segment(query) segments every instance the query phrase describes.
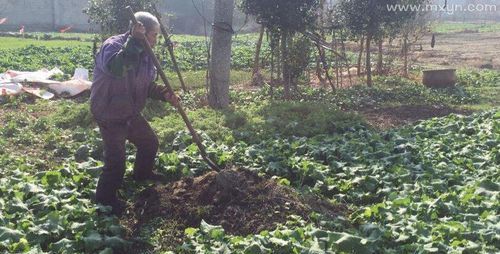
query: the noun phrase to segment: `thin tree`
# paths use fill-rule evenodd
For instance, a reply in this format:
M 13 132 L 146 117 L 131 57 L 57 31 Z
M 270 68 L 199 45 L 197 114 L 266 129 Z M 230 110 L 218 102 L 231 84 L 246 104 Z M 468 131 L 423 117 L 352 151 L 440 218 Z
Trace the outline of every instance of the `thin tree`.
M 400 30 L 401 34 L 402 45 L 403 67 L 403 76 L 408 77 L 409 75 L 410 62 L 408 57 L 411 46 L 418 41 L 430 30 L 430 26 L 432 21 L 431 15 L 424 13 L 418 13 L 413 19 L 409 19 L 404 22 Z
M 377 41 L 378 45 L 378 51 L 377 68 L 376 66 L 377 73 L 378 75 L 382 75 L 383 73 L 383 38 L 381 38 Z
M 317 47 L 318 49 L 318 53 L 316 59 L 316 75 L 322 87 L 323 86 L 325 85 L 325 80 L 323 77 L 323 71 L 328 73 L 328 69 L 324 69 L 326 65 L 322 64 L 324 55 L 325 55 L 325 50 L 321 47 Z M 318 22 L 317 27 L 318 25 L 319 35 L 320 35 L 322 40 L 326 40 L 325 35 L 325 7 L 326 1 L 324 0 L 320 0 L 318 12 Z
M 358 77 L 361 76 L 362 60 L 364 49 L 364 43 L 365 39 L 364 36 L 361 36 L 360 41 L 360 45 L 358 57 L 357 64 L 357 75 Z
M 260 57 L 263 39 L 265 31 L 265 27 L 262 25 L 260 29 L 259 37 L 256 46 L 256 50 L 254 60 L 252 75 L 252 85 L 255 86 L 261 86 L 263 81 L 263 77 L 261 73 L 260 72 Z
M 165 45 L 167 47 L 170 57 L 172 64 L 180 82 L 182 88 L 184 92 L 188 93 L 188 90 L 185 84 L 181 71 L 180 71 L 174 51 L 174 45 L 170 38 L 171 37 L 162 22 L 162 18 L 160 13 L 154 4 L 153 3 L 152 8 L 153 14 L 155 15 L 160 23 L 160 30 L 163 36 Z
M 244 13 L 256 16 L 271 33 L 278 33 L 280 38 L 281 62 L 284 85 L 284 95 L 285 99 L 290 99 L 293 77 L 297 73 L 292 73 L 292 69 L 290 57 L 290 47 L 292 46 L 295 33 L 305 31 L 307 27 L 314 24 L 316 17 L 315 12 L 318 5 L 318 0 L 242 0 L 241 7 Z
M 417 13 L 409 10 L 394 11 L 389 9 L 388 6 L 410 4 L 416 5 L 424 3 L 429 0 L 341 0 L 339 7 L 343 19 L 347 28 L 351 30 L 353 34 L 366 37 L 366 81 L 368 86 L 372 86 L 371 44 L 373 40 L 381 40 L 386 34 L 389 29 L 392 32 L 399 33 L 402 25 L 405 21 L 413 19 Z

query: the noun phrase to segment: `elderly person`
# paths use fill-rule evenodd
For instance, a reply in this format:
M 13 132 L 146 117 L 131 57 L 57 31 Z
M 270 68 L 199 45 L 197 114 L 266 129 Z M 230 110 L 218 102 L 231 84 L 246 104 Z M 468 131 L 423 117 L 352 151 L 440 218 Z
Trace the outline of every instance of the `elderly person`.
M 96 202 L 112 207 L 112 213 L 118 215 L 124 211 L 125 203 L 117 198 L 117 192 L 123 180 L 126 164 L 126 152 L 125 145 L 127 139 L 137 147 L 137 151 L 132 178 L 137 181 L 154 180 L 161 180 L 163 175 L 153 172 L 154 163 L 159 144 L 158 139 L 151 127 L 141 114 L 148 97 L 167 101 L 176 106 L 179 99 L 154 83 L 156 71 L 153 61 L 143 48 L 143 37 L 147 40 L 152 47 L 156 44 L 160 26 L 156 17 L 146 12 L 138 12 L 134 14 L 138 23 L 132 26 L 129 32 L 109 38 L 103 44 L 95 60 L 94 78 L 91 91 L 91 111 L 99 127 L 104 145 L 104 167 L 96 188 Z

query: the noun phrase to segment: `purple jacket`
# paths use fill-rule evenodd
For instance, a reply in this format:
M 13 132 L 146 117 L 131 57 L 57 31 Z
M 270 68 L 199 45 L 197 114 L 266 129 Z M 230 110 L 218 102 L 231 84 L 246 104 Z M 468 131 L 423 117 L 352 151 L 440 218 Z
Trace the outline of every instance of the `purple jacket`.
M 129 33 L 113 36 L 105 41 L 96 57 L 95 63 L 93 85 L 92 83 L 90 101 L 92 114 L 97 121 L 125 121 L 140 114 L 145 105 L 147 97 L 151 94 L 151 90 L 157 90 L 156 86 L 153 82 L 155 77 L 156 69 L 152 60 L 145 52 L 141 53 L 137 67 L 128 70 L 124 77 L 118 77 L 112 74 L 108 68 L 110 60 L 119 53 L 128 39 Z

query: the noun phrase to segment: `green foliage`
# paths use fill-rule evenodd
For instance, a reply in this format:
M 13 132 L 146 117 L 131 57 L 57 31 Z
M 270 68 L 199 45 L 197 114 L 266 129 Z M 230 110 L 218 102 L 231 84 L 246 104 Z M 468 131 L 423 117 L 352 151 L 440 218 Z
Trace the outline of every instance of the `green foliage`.
M 89 6 L 83 12 L 90 17 L 90 21 L 100 25 L 102 38 L 104 39 L 111 35 L 122 33 L 126 32 L 129 26 L 130 20 L 130 15 L 124 7 L 131 6 L 135 12 L 149 10 L 153 4 L 157 2 L 156 0 L 141 0 L 137 1 L 127 0 L 89 0 Z
M 253 105 L 240 109 L 232 109 L 221 111 L 215 111 L 211 109 L 205 108 L 189 112 L 188 115 L 196 129 L 205 133 L 214 141 L 218 143 L 233 144 L 239 141 L 250 143 L 255 143 L 278 136 L 283 137 L 310 137 L 323 134 L 341 133 L 365 124 L 360 117 L 339 111 L 327 104 L 311 102 L 276 102 L 259 106 Z M 185 129 L 185 125 L 179 115 L 172 112 L 163 118 L 155 118 L 152 123 L 161 141 L 162 146 L 166 148 L 170 147 L 178 132 Z
M 291 76 L 291 78 L 296 84 L 299 77 L 304 75 L 304 73 L 307 69 L 313 58 L 311 56 L 312 51 L 311 49 L 312 45 L 308 38 L 304 36 L 294 36 L 290 45 L 289 52 L 290 56 L 289 57 L 289 61 Z M 307 79 L 310 77 L 306 77 Z
M 421 251 L 492 253 L 499 251 L 495 244 L 498 204 L 498 176 L 499 112 L 495 110 L 470 116 L 453 116 L 420 122 L 402 129 L 379 132 L 366 128 L 358 117 L 338 111 L 336 106 L 326 100 L 331 94 L 324 94 L 322 103 L 313 92 L 304 91 L 303 96 L 316 102 L 265 102 L 260 92 L 232 94 L 237 104 L 234 109 L 220 112 L 207 109 L 190 109 L 189 116 L 201 133 L 210 156 L 220 164 L 243 167 L 272 176 L 279 176 L 280 182 L 319 195 L 336 203 L 349 203 L 352 213 L 348 217 L 326 218 L 320 215 L 311 215 L 312 221 L 307 223 L 298 218 L 290 218 L 289 222 L 272 231 L 244 237 L 228 235 L 218 226 L 204 224 L 200 228 L 185 230 L 188 235 L 185 244 L 177 247 L 176 254 L 223 250 L 235 253 L 289 253 L 316 250 L 319 254 L 323 251 L 369 253 L 412 253 Z M 45 108 L 51 112 L 40 119 L 32 119 L 23 111 L 2 116 L 3 125 L 0 142 L 0 210 L 0 250 L 6 252 L 29 251 L 62 252 L 78 252 L 122 251 L 130 244 L 123 240 L 116 219 L 97 215 L 91 198 L 99 173 L 100 141 L 98 131 L 75 120 L 84 112 L 88 112 L 87 106 L 64 101 L 53 104 L 45 102 L 29 105 L 29 111 Z M 163 143 L 157 162 L 157 168 L 174 179 L 186 175 L 198 175 L 208 170 L 177 114 L 170 113 L 151 122 Z M 387 79 L 385 85 L 375 86 L 378 92 L 369 93 L 380 104 L 392 99 L 417 101 L 429 95 L 411 92 L 407 95 L 399 87 L 416 86 L 400 79 Z M 123 191 L 132 195 L 139 191 L 133 183 L 126 183 Z M 72 156 L 81 149 L 88 149 L 88 155 L 80 158 L 77 164 Z M 58 119 L 65 115 L 73 117 L 61 123 Z M 129 165 L 133 160 L 133 151 L 128 151 Z M 353 105 L 365 105 L 361 102 L 352 101 Z M 390 89 L 384 96 L 381 88 Z
M 94 64 L 91 45 L 87 43 L 80 43 L 71 48 L 67 44 L 75 44 L 70 41 L 54 41 L 41 43 L 39 41 L 24 39 L 0 38 L 0 72 L 10 69 L 31 71 L 43 68 L 49 68 L 57 66 L 67 73 L 72 74 L 76 67 L 82 67 L 92 70 Z M 189 71 L 200 71 L 206 69 L 207 59 L 207 49 L 204 41 L 200 40 L 200 37 L 182 36 L 176 36 L 172 39 L 176 42 L 175 52 L 180 69 L 184 72 Z M 254 35 L 240 35 L 233 40 L 232 49 L 232 66 L 233 70 L 246 70 L 252 67 L 256 39 Z M 157 48 L 165 70 L 173 72 L 174 70 L 166 49 L 160 44 Z M 262 66 L 270 66 L 270 48 L 265 42 L 262 47 Z M 198 73 L 204 78 L 204 72 Z M 43 45 L 45 46 L 35 46 L 31 44 Z M 177 79 L 174 74 L 172 80 Z
M 33 34 L 33 39 L 23 38 L 0 37 L 0 50 L 11 49 L 17 49 L 26 47 L 31 45 L 42 46 L 50 48 L 57 47 L 72 47 L 91 46 L 91 43 L 82 41 L 72 40 L 65 40 L 67 39 L 61 40 L 43 40 L 39 39 Z
M 256 92 L 232 92 L 233 109 L 217 112 L 203 107 L 202 90 L 183 96 L 191 119 L 202 136 L 210 157 L 223 166 L 230 165 L 249 169 L 267 176 L 278 176 L 279 183 L 320 196 L 335 204 L 349 204 L 350 213 L 345 217 L 327 218 L 319 214 L 311 214 L 309 223 L 295 217 L 275 230 L 242 237 L 229 235 L 220 226 L 204 223 L 198 228 L 186 229 L 186 241 L 175 253 L 219 252 L 236 253 L 323 253 L 328 251 L 342 253 L 425 253 L 429 252 L 498 253 L 498 182 L 500 114 L 496 109 L 470 116 L 453 115 L 419 122 L 412 126 L 381 132 L 370 129 L 359 116 L 338 109 L 374 108 L 390 104 L 432 104 L 459 105 L 481 101 L 484 89 L 498 88 L 498 73 L 493 71 L 459 72 L 459 84 L 457 88 L 446 90 L 431 89 L 409 80 L 396 77 L 377 77 L 375 87 L 358 86 L 333 92 L 306 88 L 298 90 L 294 96 L 295 102 L 268 102 L 268 87 Z M 101 171 L 102 141 L 92 122 L 87 103 L 67 101 L 31 101 L 23 96 L 2 102 L 0 137 L 0 252 L 99 253 L 126 253 L 130 243 L 124 239 L 124 232 L 116 218 L 97 215 L 96 211 L 109 208 L 94 206 L 92 199 L 98 177 Z M 156 130 L 162 145 L 156 164 L 159 170 L 174 179 L 186 175 L 197 175 L 208 171 L 182 121 L 171 107 L 159 102 L 150 102 L 145 114 Z M 49 54 L 35 58 L 18 58 L 23 65 L 4 60 L 2 67 L 30 70 L 63 64 L 70 74 L 74 67 L 48 48 L 29 47 L 31 54 Z M 122 190 L 131 202 L 143 187 L 127 181 Z M 149 237 L 159 239 L 167 233 L 152 228 Z M 126 165 L 132 165 L 134 150 L 128 148 Z M 78 55 L 81 49 L 73 51 L 63 49 L 64 54 L 74 54 L 77 59 L 88 59 Z M 16 56 L 5 54 L 5 59 Z
M 332 252 L 337 251 L 341 253 L 375 253 L 376 249 L 373 249 L 373 240 L 352 235 L 347 233 L 343 233 L 321 230 L 310 224 L 308 225 L 299 218 L 292 217 L 289 223 L 280 226 L 275 230 L 271 232 L 263 232 L 259 235 L 243 237 L 232 237 L 225 234 L 222 228 L 209 225 L 203 222 L 199 230 L 190 230 L 186 232 L 189 237 L 188 243 L 183 246 L 180 253 L 207 252 L 224 252 L 256 254 L 259 253 L 324 253 L 328 251 Z
M 174 36 L 172 40 L 176 41 L 175 48 L 175 52 L 180 70 L 201 70 L 206 69 L 207 63 L 207 50 L 205 41 L 197 40 L 185 40 L 181 37 Z M 246 35 L 242 35 L 235 38 L 232 43 L 231 68 L 237 70 L 244 69 L 248 69 L 252 67 L 256 40 L 255 36 Z M 162 48 L 161 51 L 161 55 L 165 59 L 162 63 L 165 67 L 172 71 L 174 70 L 166 49 Z M 262 44 L 263 65 L 269 65 L 269 59 L 270 49 L 266 43 Z
M 0 204 L 2 211 L 0 218 L 0 251 L 5 252 L 48 252 L 67 253 L 84 252 L 83 246 L 88 246 L 88 236 L 94 234 L 100 234 L 107 239 L 101 244 L 92 243 L 91 249 L 85 248 L 89 251 L 113 247 L 117 250 L 122 249 L 128 244 L 121 239 L 122 235 L 116 235 L 109 229 L 117 226 L 118 222 L 116 218 L 96 215 L 96 209 L 89 198 L 96 183 L 96 178 L 87 172 L 87 168 L 96 165 L 92 161 L 85 165 L 79 165 L 72 163 L 61 165 L 52 171 L 42 172 L 37 174 L 32 171 L 34 166 L 18 157 L 10 156 L 0 156 L 1 174 L 6 177 L 0 181 Z
M 479 101 L 480 105 L 478 107 L 482 108 L 482 109 L 490 107 L 490 105 L 497 106 L 495 105 L 500 105 L 500 74 L 498 71 L 490 70 L 483 70 L 479 72 L 473 71 L 462 71 L 464 70 L 458 72 L 458 81 L 459 87 L 462 87 L 465 92 L 471 94 L 477 94 L 479 97 Z
M 297 77 L 300 76 L 309 62 L 308 60 L 309 43 L 303 44 L 306 39 L 298 37 L 294 38 L 297 32 L 304 32 L 309 28 L 313 27 L 317 16 L 316 11 L 319 4 L 319 0 L 243 0 L 240 5 L 244 13 L 256 16 L 258 21 L 266 28 L 271 38 L 271 46 L 273 53 L 281 42 L 281 59 L 282 69 L 285 91 L 285 98 L 289 99 L 289 92 L 292 87 L 295 88 L 297 84 Z
M 406 22 L 415 18 L 417 13 L 407 10 L 400 10 L 396 11 L 387 9 L 387 6 L 404 5 L 416 5 L 423 4 L 429 0 L 384 0 L 380 1 L 364 0 L 344 0 L 339 2 L 338 9 L 339 17 L 346 28 L 354 35 L 367 35 L 377 37 L 382 37 L 385 33 L 390 31 L 396 33 Z
M 219 227 L 203 226 L 196 230 L 187 230 L 189 240 L 180 250 L 189 253 L 197 251 L 220 251 L 244 253 L 297 253 L 314 250 L 321 254 L 323 250 L 356 253 L 464 252 L 489 253 L 498 251 L 495 238 L 499 204 L 497 200 L 500 189 L 498 183 L 498 145 L 500 141 L 498 120 L 500 116 L 498 109 L 470 116 L 452 115 L 444 118 L 428 120 L 406 128 L 379 133 L 361 129 L 341 135 L 323 135 L 310 139 L 299 138 L 266 140 L 259 144 L 248 146 L 240 145 L 231 149 L 234 163 L 271 175 L 277 175 L 291 180 L 294 186 L 303 186 L 336 202 L 349 203 L 354 211 L 348 218 L 328 219 L 312 216 L 318 224 L 307 225 L 299 220 L 291 219 L 289 223 L 275 230 L 245 237 L 226 235 Z M 210 234 L 211 230 L 218 230 L 216 235 Z
M 58 40 L 73 41 L 81 41 L 92 42 L 93 40 L 94 35 L 89 33 L 54 33 L 56 32 L 49 33 L 35 32 L 31 32 L 29 33 L 25 33 L 21 34 L 17 33 L 2 34 L 2 37 L 8 37 L 28 39 L 34 39 L 44 41 Z
M 3 72 L 9 69 L 25 71 L 35 71 L 44 68 L 48 68 L 59 67 L 63 72 L 72 74 L 77 67 L 81 67 L 89 69 L 93 69 L 93 59 L 91 47 L 55 47 L 51 48 L 42 46 L 35 46 L 31 45 L 24 48 L 0 50 L 0 72 Z
M 264 107 L 258 111 L 257 115 L 262 115 L 264 123 L 255 129 L 265 130 L 263 134 L 270 139 L 274 134 L 288 137 L 294 136 L 301 137 L 310 137 L 322 134 L 327 134 L 342 133 L 352 128 L 362 125 L 363 122 L 360 117 L 347 113 L 332 108 L 330 104 L 311 102 L 277 102 Z M 256 137 L 253 133 L 249 136 Z
M 458 84 L 459 84 L 465 87 L 467 86 L 478 87 L 496 87 L 500 86 L 500 72 L 492 70 L 472 71 L 462 71 L 464 70 L 458 72 Z
M 193 124 L 197 130 L 201 130 L 206 132 L 215 140 L 224 142 L 226 138 L 229 138 L 230 130 L 224 126 L 224 122 L 222 113 L 206 108 L 189 112 L 188 115 Z M 181 117 L 177 113 L 172 113 L 162 118 L 163 119 L 157 118 L 152 121 L 153 128 L 157 130 L 157 134 L 163 147 L 171 146 L 176 136 L 179 131 L 185 130 L 185 125 Z
M 85 128 L 92 126 L 93 122 L 93 118 L 90 111 L 90 106 L 88 102 L 82 103 L 76 103 L 69 101 L 65 101 L 58 106 L 57 110 L 51 120 L 52 120 L 57 127 L 65 129 L 68 129 L 76 127 Z
M 256 16 L 258 20 L 270 30 L 286 31 L 289 33 L 293 33 L 303 31 L 314 23 L 316 16 L 315 12 L 318 5 L 318 0 L 242 0 L 240 6 L 244 13 Z
M 364 85 L 358 85 L 348 88 L 333 91 L 303 87 L 295 92 L 291 98 L 298 101 L 307 101 L 328 103 L 344 110 L 366 108 L 370 109 L 380 107 L 384 105 L 395 105 L 405 104 L 420 105 L 424 104 L 433 105 L 455 105 L 472 104 L 481 102 L 483 95 L 479 89 L 472 89 L 468 86 L 460 84 L 453 88 L 439 89 L 428 88 L 417 82 L 400 77 L 390 76 L 377 76 L 374 80 L 375 84 L 371 87 Z M 281 97 L 283 92 L 281 89 L 275 89 L 275 96 Z M 261 95 L 267 94 L 269 90 L 262 90 Z

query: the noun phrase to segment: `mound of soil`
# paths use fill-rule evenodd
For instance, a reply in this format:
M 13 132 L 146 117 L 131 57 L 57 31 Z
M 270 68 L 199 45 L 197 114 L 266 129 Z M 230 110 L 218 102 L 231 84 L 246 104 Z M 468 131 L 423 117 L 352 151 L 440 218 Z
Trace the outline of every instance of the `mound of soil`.
M 372 110 L 365 110 L 361 112 L 366 118 L 371 125 L 380 129 L 388 129 L 404 125 L 413 123 L 419 120 L 424 120 L 436 117 L 443 117 L 453 113 L 460 114 L 471 114 L 471 111 L 456 109 L 444 106 L 426 105 L 401 105 L 403 106 L 389 107 Z
M 218 172 L 211 172 L 195 178 L 187 178 L 165 185 L 157 185 L 143 191 L 135 203 L 131 214 L 134 218 L 125 218 L 133 236 L 143 225 L 155 219 L 161 218 L 163 222 L 173 225 L 177 240 L 181 239 L 185 228 L 190 227 L 198 227 L 203 219 L 210 224 L 222 226 L 226 233 L 245 236 L 249 234 L 255 234 L 265 230 L 274 230 L 277 224 L 286 223 L 288 215 L 298 215 L 308 221 L 308 215 L 314 210 L 331 217 L 337 216 L 345 211 L 345 207 L 336 207 L 326 202 L 310 196 L 306 197 L 297 193 L 293 189 L 279 185 L 274 181 L 263 178 L 252 172 L 242 169 L 231 169 Z

